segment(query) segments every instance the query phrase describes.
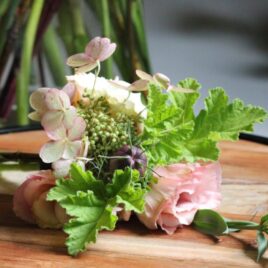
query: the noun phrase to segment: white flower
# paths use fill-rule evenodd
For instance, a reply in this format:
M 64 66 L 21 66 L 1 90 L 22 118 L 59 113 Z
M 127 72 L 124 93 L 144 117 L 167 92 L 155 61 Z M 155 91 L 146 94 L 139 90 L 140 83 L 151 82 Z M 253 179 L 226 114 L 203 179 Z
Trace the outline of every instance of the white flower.
M 146 107 L 142 104 L 141 99 L 141 93 L 133 93 L 119 86 L 102 77 L 97 77 L 95 81 L 95 75 L 91 73 L 88 74 L 82 73 L 77 75 L 67 76 L 68 82 L 74 83 L 77 90 L 83 95 L 83 93 L 88 92 L 94 98 L 98 98 L 102 96 L 107 98 L 107 100 L 111 106 L 111 108 L 117 111 L 125 113 L 131 116 L 140 114 L 141 116 L 146 117 Z M 125 85 L 131 85 L 124 81 L 117 81 L 117 83 L 121 83 Z M 93 91 L 94 81 L 96 84 Z

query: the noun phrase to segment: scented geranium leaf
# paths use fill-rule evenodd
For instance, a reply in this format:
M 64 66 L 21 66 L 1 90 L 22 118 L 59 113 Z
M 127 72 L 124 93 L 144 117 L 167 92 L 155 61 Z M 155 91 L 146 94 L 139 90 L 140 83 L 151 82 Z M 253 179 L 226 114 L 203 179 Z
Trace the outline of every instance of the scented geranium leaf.
M 194 108 L 193 110 L 194 105 L 198 99 L 199 97 L 199 93 L 197 92 L 191 93 L 187 93 L 187 94 L 173 91 L 169 92 L 170 96 L 170 99 L 174 105 L 175 105 L 181 109 L 182 109 L 183 113 L 183 119 L 184 123 L 186 121 L 194 120 Z
M 70 170 L 70 178 L 66 179 L 58 179 L 56 182 L 56 186 L 51 189 L 48 194 L 47 199 L 51 201 L 54 200 L 58 202 L 70 196 L 76 196 L 76 193 L 79 191 L 83 192 L 92 191 L 98 196 L 105 196 L 105 186 L 103 180 L 96 180 L 93 175 L 90 171 L 84 172 L 80 166 L 76 164 L 72 164 Z
M 144 206 L 144 197 L 146 190 L 142 188 L 139 182 L 140 175 L 137 170 L 133 170 L 129 168 L 124 169 L 126 170 L 115 170 L 113 177 L 112 182 L 106 186 L 106 190 L 109 198 L 115 198 L 116 204 L 124 204 L 125 210 L 130 211 L 132 210 L 138 213 L 142 213 Z
M 61 201 L 60 204 L 62 207 L 66 209 L 67 214 L 73 217 L 68 223 L 64 225 L 64 231 L 69 235 L 66 241 L 66 244 L 70 255 L 76 255 L 80 252 L 84 251 L 87 244 L 96 242 L 96 236 L 100 230 L 114 230 L 117 219 L 117 216 L 113 215 L 113 206 L 110 205 L 109 202 L 103 200 L 96 197 L 93 192 L 88 191 L 88 193 L 78 192 L 76 196 L 70 196 Z
M 259 107 L 255 107 L 251 105 L 245 106 L 241 100 L 235 99 L 232 103 L 228 104 L 228 97 L 222 88 L 216 88 L 210 91 L 209 96 L 205 101 L 205 109 L 200 112 L 196 119 L 195 123 L 195 127 L 192 139 L 209 139 L 214 141 L 225 140 L 237 140 L 241 131 L 252 132 L 254 123 L 263 122 L 267 118 L 267 114 L 265 110 Z
M 263 232 L 259 231 L 257 233 L 257 238 L 258 250 L 257 261 L 258 263 L 260 259 L 261 259 L 268 247 L 268 242 Z
M 181 87 L 191 89 L 197 91 L 201 88 L 201 85 L 196 79 L 189 77 L 187 78 L 186 78 L 182 80 L 178 83 Z

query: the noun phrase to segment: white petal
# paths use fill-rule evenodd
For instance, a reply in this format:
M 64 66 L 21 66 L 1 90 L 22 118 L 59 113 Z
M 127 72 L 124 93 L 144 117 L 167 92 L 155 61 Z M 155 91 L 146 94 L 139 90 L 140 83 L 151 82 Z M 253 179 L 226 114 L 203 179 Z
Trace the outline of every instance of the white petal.
M 70 82 L 66 84 L 62 89 L 62 91 L 66 93 L 69 97 L 71 99 L 72 99 L 75 93 L 76 89 L 74 83 Z
M 75 118 L 77 117 L 77 113 L 75 107 L 71 106 L 70 109 L 69 109 L 64 112 L 64 116 L 63 121 L 64 124 L 67 129 L 72 128 L 72 127 L 74 123 Z
M 76 140 L 81 139 L 84 133 L 86 126 L 86 124 L 83 118 L 79 117 L 78 117 L 74 120 L 72 128 L 69 129 L 67 135 L 69 140 L 72 141 Z
M 41 158 L 44 163 L 51 163 L 61 158 L 63 154 L 65 146 L 65 142 L 61 140 L 62 141 L 50 142 L 49 142 L 43 145 L 43 146 L 41 149 L 39 154 Z
M 72 142 L 68 141 L 70 142 L 66 142 L 64 151 L 62 157 L 64 159 L 73 159 L 79 155 L 81 151 L 82 147 L 82 141 L 76 141 Z
M 36 121 L 40 121 L 41 120 L 41 116 L 40 113 L 36 112 L 33 112 L 28 115 L 28 116 L 31 120 Z
M 57 128 L 53 130 L 49 130 L 45 129 L 47 136 L 52 140 L 53 140 L 57 141 L 65 139 L 67 137 L 66 132 L 67 132 L 66 128 L 62 125 Z
M 49 111 L 45 113 L 41 121 L 42 126 L 48 131 L 53 130 L 61 126 L 63 122 L 64 116 L 64 112 L 62 111 Z
M 67 176 L 69 173 L 70 166 L 73 161 L 74 160 L 67 160 L 61 159 L 54 162 L 52 164 L 52 169 L 53 167 L 55 177 L 58 178 Z
M 53 110 L 62 110 L 63 108 L 63 104 L 61 99 L 60 90 L 56 89 L 50 89 L 46 94 L 45 101 L 48 108 L 48 109 Z
M 60 100 L 62 104 L 63 108 L 68 109 L 70 107 L 71 103 L 70 98 L 67 93 L 62 90 L 59 90 L 59 94 Z

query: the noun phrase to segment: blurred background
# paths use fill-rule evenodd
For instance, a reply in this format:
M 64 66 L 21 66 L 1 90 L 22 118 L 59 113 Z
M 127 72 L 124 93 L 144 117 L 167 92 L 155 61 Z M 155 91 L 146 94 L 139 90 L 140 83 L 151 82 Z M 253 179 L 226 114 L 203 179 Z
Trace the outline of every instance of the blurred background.
M 185 77 L 196 77 L 203 86 L 201 93 L 205 97 L 209 88 L 223 86 L 232 99 L 239 97 L 247 103 L 268 107 L 268 1 L 260 0 L 213 0 L 143 0 L 0 0 L 0 114 L 2 127 L 29 124 L 27 117 L 29 108 L 28 99 L 30 91 L 42 86 L 61 87 L 65 84 L 64 76 L 72 72 L 65 65 L 66 56 L 83 51 L 90 38 L 99 35 L 109 37 L 119 45 L 112 62 L 106 61 L 102 75 L 109 77 L 117 75 L 130 82 L 135 79 L 135 69 L 139 68 L 151 73 L 161 72 L 169 76 L 174 84 Z M 255 134 L 268 137 L 268 122 L 256 126 Z M 196 106 L 196 111 L 203 107 L 201 99 Z

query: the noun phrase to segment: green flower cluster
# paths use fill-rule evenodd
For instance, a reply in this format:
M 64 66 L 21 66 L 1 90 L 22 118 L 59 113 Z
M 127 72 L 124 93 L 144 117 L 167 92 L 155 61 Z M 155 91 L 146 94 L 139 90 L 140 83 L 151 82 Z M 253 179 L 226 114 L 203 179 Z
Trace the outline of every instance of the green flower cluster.
M 125 114 L 111 110 L 111 109 L 107 101 L 104 97 L 101 97 L 97 99 L 89 99 L 89 103 L 85 105 L 80 104 L 80 114 L 85 120 L 87 125 L 86 132 L 86 136 L 88 137 L 89 145 L 89 156 L 97 157 L 99 155 L 107 155 L 112 152 L 126 144 L 130 143 L 131 136 L 135 133 L 135 124 L 134 120 Z

